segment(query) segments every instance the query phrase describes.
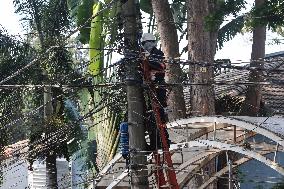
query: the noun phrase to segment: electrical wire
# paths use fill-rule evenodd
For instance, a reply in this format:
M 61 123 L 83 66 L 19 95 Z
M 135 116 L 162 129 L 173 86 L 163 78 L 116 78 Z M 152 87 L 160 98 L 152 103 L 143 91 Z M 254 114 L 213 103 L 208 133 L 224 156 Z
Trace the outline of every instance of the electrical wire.
M 14 73 L 10 76 L 0 81 L 0 88 L 6 89 L 15 88 L 26 88 L 41 87 L 45 87 L 45 85 L 20 85 L 22 84 L 14 85 L 5 85 L 3 84 L 20 74 L 37 62 L 39 60 L 34 60 L 25 66 Z M 81 85 L 50 85 L 53 87 L 57 87 L 70 89 L 71 88 L 83 88 L 90 87 L 94 88 L 101 87 L 115 86 L 124 84 L 126 83 L 121 82 L 120 83 L 116 83 L 109 85 L 106 83 L 102 84 L 90 85 L 85 85 L 79 86 Z M 250 85 L 248 84 L 255 85 L 253 84 L 262 85 L 270 85 L 274 83 L 266 82 L 227 82 L 223 81 L 225 82 L 219 82 L 211 83 L 209 84 L 218 85 L 244 85 L 242 84 Z M 200 62 L 182 61 L 169 61 L 165 63 L 176 63 L 182 65 L 198 65 L 204 67 L 211 67 L 215 66 L 215 64 L 204 63 Z M 240 68 L 239 66 L 223 65 L 216 64 L 216 67 L 217 66 L 223 68 L 241 70 L 247 70 L 268 71 L 268 69 L 264 68 L 256 68 L 252 67 Z M 206 85 L 208 84 L 200 83 L 186 83 L 180 84 L 176 83 L 178 84 L 170 84 L 173 85 Z M 105 11 L 108 7 L 109 9 L 115 1 L 114 0 L 109 3 L 106 8 L 101 11 L 101 12 Z M 80 30 L 80 26 L 78 28 L 69 34 L 69 37 L 75 33 L 79 30 Z M 53 137 L 57 137 L 64 133 L 64 129 L 56 134 L 60 134 Z M 274 70 L 274 72 L 281 73 L 284 71 L 282 70 Z M 112 50 L 114 49 L 102 49 L 104 50 Z M 277 83 L 277 85 L 282 85 L 282 83 Z M 99 13 L 98 14 L 91 18 L 91 19 L 98 15 Z M 262 123 L 263 124 L 268 118 Z M 116 49 L 119 50 L 121 49 Z M 248 63 L 250 62 L 245 62 Z

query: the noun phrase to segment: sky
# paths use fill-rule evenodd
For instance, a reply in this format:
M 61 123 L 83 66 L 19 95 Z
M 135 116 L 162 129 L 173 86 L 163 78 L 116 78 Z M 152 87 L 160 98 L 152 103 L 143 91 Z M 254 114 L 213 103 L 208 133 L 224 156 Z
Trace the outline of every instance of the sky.
M 16 35 L 22 33 L 23 31 L 20 21 L 21 17 L 18 15 L 17 15 L 14 13 L 13 0 L 0 0 L 0 24 L 10 33 L 14 35 Z
M 252 40 L 252 34 L 248 33 L 243 35 L 239 34 L 231 41 L 225 43 L 223 49 L 217 51 L 215 58 L 218 59 L 224 58 L 225 59 L 231 59 L 232 62 L 248 62 L 250 59 Z M 0 24 L 10 33 L 14 35 L 18 34 L 22 35 L 24 32 L 20 22 L 20 16 L 15 14 L 13 5 L 12 0 L 0 0 Z M 284 51 L 284 44 L 278 45 L 271 45 L 272 39 L 278 36 L 277 35 L 267 31 L 267 37 L 266 54 L 280 51 Z M 254 0 L 250 0 L 248 7 L 251 6 Z M 278 37 L 279 38 L 284 39 L 284 37 Z M 186 56 L 183 57 L 186 58 Z

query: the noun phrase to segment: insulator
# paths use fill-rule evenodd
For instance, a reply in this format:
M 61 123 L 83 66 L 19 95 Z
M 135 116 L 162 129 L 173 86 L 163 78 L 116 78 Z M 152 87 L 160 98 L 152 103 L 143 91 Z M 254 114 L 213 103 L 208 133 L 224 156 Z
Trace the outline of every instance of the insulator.
M 128 127 L 128 123 L 126 122 L 122 122 L 120 125 L 120 147 L 121 153 L 124 158 L 127 158 L 129 154 L 129 138 Z

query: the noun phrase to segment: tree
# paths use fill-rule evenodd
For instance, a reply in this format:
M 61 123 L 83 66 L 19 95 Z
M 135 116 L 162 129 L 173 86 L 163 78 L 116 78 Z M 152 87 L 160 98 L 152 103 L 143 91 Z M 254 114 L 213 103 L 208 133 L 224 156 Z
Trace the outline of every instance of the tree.
M 86 23 L 86 25 L 91 24 L 91 28 L 90 32 L 85 29 L 80 31 L 80 38 L 82 42 L 86 42 L 90 40 L 89 44 L 91 48 L 90 51 L 90 59 L 91 63 L 88 70 L 96 83 L 106 81 L 109 77 L 101 74 L 101 70 L 107 67 L 107 62 L 104 62 L 104 48 L 114 48 L 118 44 L 123 43 L 121 39 L 122 35 L 118 35 L 119 26 L 124 26 L 125 33 L 130 34 L 124 36 L 125 55 L 128 62 L 126 64 L 127 74 L 131 74 L 128 78 L 132 78 L 133 75 L 137 80 L 141 79 L 136 71 L 136 67 L 138 63 L 132 60 L 130 50 L 138 50 L 137 37 L 137 24 L 135 18 L 138 14 L 137 5 L 132 1 L 127 2 L 121 6 L 120 2 L 112 3 L 114 1 L 106 0 L 101 9 L 98 8 L 98 0 L 88 4 L 87 1 L 83 1 L 83 4 L 77 3 L 81 1 L 69 1 L 81 6 L 78 6 L 76 19 L 78 23 Z M 133 84 L 130 80 L 127 86 L 128 115 L 130 139 L 130 149 L 138 149 L 138 151 L 131 160 L 133 165 L 130 169 L 134 170 L 133 183 L 133 187 L 147 187 L 147 179 L 145 171 L 139 171 L 139 166 L 146 163 L 145 157 L 140 156 L 139 150 L 146 150 L 145 132 L 143 122 L 143 104 L 144 100 L 141 86 Z M 109 144 L 110 138 L 118 138 L 116 130 L 120 119 L 116 119 L 118 113 L 112 109 L 114 107 L 107 108 L 97 114 L 94 118 L 95 129 L 91 129 L 90 135 L 95 136 L 98 146 L 98 155 L 97 160 L 99 168 L 103 168 L 106 163 L 111 159 L 116 149 L 117 143 Z M 110 90 L 102 89 L 95 93 L 93 97 L 95 102 L 101 101 L 105 93 L 112 93 Z M 91 16 L 86 14 L 94 4 L 93 14 L 91 23 L 87 23 Z M 124 98 L 116 92 L 117 97 L 116 102 L 120 102 Z M 105 148 L 110 146 L 113 149 L 110 155 Z M 127 16 L 123 23 L 120 14 Z M 117 103 L 116 106 L 121 106 L 117 109 L 124 109 L 123 105 Z M 129 12 L 133 12 L 133 16 L 128 17 Z M 113 118 L 117 121 L 113 124 L 111 123 Z M 104 10 L 103 14 L 99 14 L 102 9 Z M 118 7 L 123 7 L 121 12 Z M 135 97 L 135 101 L 131 100 Z M 111 9 L 106 9 L 107 6 Z M 111 133 L 108 131 L 115 131 Z
M 253 29 L 253 42 L 252 47 L 251 60 L 250 67 L 263 68 L 263 64 L 262 62 L 265 56 L 265 50 L 266 30 L 266 26 L 264 25 L 259 25 L 256 21 L 256 25 Z M 250 85 L 247 90 L 245 99 L 241 114 L 243 115 L 252 116 L 257 116 L 258 113 L 260 109 L 261 97 L 261 86 L 259 85 Z M 250 71 L 249 80 L 251 82 L 260 82 L 262 77 L 262 71 L 258 70 L 252 70 Z M 256 9 L 260 7 L 264 4 L 265 0 L 255 0 L 255 7 Z M 262 19 L 260 16 L 259 18 L 255 18 L 258 19 Z
M 5 159 L 5 150 L 8 144 L 12 144 L 17 141 L 25 138 L 27 134 L 27 127 L 22 126 L 22 121 L 15 121 L 13 120 L 18 120 L 19 117 L 23 116 L 23 111 L 18 111 L 23 108 L 25 103 L 22 101 L 23 93 L 27 93 L 27 90 L 23 89 L 0 88 L 0 112 L 1 116 L 0 121 L 0 167 L 4 166 L 2 160 Z M 32 57 L 33 49 L 26 43 L 15 37 L 8 35 L 4 28 L 0 28 L 0 68 L 1 72 L 0 81 L 2 83 L 10 84 L 14 84 L 20 81 L 24 81 L 24 83 L 28 83 L 35 74 L 29 73 L 31 75 L 25 76 L 21 76 L 17 77 L 5 82 L 10 75 L 14 73 L 14 71 L 26 65 Z M 3 177 L 2 168 L 1 167 L 0 173 L 0 187 L 3 181 Z M 13 124 L 10 123 L 14 121 Z
M 281 34 L 282 29 L 284 25 L 283 19 L 284 17 L 283 11 L 284 7 L 283 2 L 278 0 L 272 0 L 270 1 L 255 1 L 255 6 L 250 10 L 244 14 L 237 17 L 227 24 L 222 27 L 219 31 L 218 36 L 218 47 L 222 48 L 224 42 L 229 40 L 233 38 L 238 33 L 242 32 L 244 27 L 249 31 L 253 31 L 253 43 L 252 48 L 251 61 L 250 66 L 253 68 L 263 68 L 263 64 L 262 61 L 265 55 L 265 43 L 266 27 L 274 32 Z M 246 115 L 255 116 L 259 114 L 261 98 L 261 94 L 260 93 L 261 89 L 261 85 L 253 85 L 248 87 L 245 100 L 241 109 L 241 114 Z M 262 72 L 258 70 L 253 70 L 250 72 L 249 81 L 252 82 L 260 82 L 262 79 Z
M 205 18 L 216 10 L 216 3 L 213 1 L 204 1 L 188 0 L 188 45 L 189 59 L 196 64 L 193 64 L 192 69 L 191 81 L 197 85 L 192 86 L 191 92 L 192 96 L 191 102 L 192 110 L 193 115 L 212 115 L 215 113 L 214 100 L 214 89 L 212 84 L 214 79 L 212 67 L 207 66 L 203 67 L 195 63 L 199 63 L 213 64 L 214 60 L 214 56 L 216 51 L 217 28 L 213 31 L 208 31 L 205 24 Z
M 81 43 L 90 45 L 89 56 L 90 63 L 87 70 L 82 73 L 92 79 L 91 83 L 96 84 L 102 84 L 108 82 L 117 81 L 116 75 L 117 75 L 116 71 L 111 70 L 112 49 L 107 51 L 104 49 L 118 48 L 122 41 L 122 34 L 120 37 L 118 34 L 123 25 L 121 21 L 121 5 L 119 1 L 105 0 L 103 4 L 101 1 L 95 0 L 91 1 L 87 0 L 70 0 L 68 1 L 71 14 L 80 30 L 78 38 Z M 89 120 L 88 138 L 83 143 L 93 144 L 88 147 L 88 154 L 92 154 L 88 158 L 92 163 L 96 170 L 90 171 L 95 173 L 103 168 L 113 157 L 117 151 L 119 136 L 118 132 L 119 128 L 119 124 L 122 120 L 126 110 L 126 94 L 124 89 L 117 86 L 107 88 L 96 88 L 88 87 L 81 89 L 79 97 L 81 98 L 83 112 L 98 108 L 98 106 L 104 107 L 97 112 Z
M 237 17 L 230 22 L 225 25 L 219 30 L 218 35 L 218 47 L 221 48 L 223 47 L 223 43 L 230 40 L 237 34 L 243 32 L 244 27 L 249 31 L 253 31 L 253 41 L 251 58 L 251 62 L 250 66 L 253 68 L 263 68 L 262 61 L 265 55 L 265 39 L 266 27 L 274 32 L 281 34 L 282 29 L 284 25 L 283 19 L 284 17 L 283 11 L 284 7 L 283 2 L 278 0 L 273 0 L 269 1 L 255 1 L 255 5 L 252 9 L 245 13 Z M 255 116 L 259 114 L 261 98 L 261 86 L 258 85 L 248 86 L 245 100 L 241 109 L 241 114 L 246 115 Z M 262 79 L 262 72 L 258 70 L 252 70 L 249 77 L 249 81 L 254 82 L 260 82 Z M 214 14 L 217 16 L 212 16 L 218 18 L 218 14 Z
M 215 1 L 204 0 L 206 1 L 194 0 L 187 0 L 188 10 L 188 44 L 189 60 L 193 62 L 191 69 L 191 73 L 190 78 L 191 82 L 197 84 L 192 86 L 191 87 L 191 100 L 192 114 L 196 116 L 213 115 L 215 114 L 215 100 L 214 89 L 212 84 L 214 80 L 213 71 L 212 67 L 206 66 L 200 66 L 199 62 L 200 63 L 213 64 L 214 60 L 214 56 L 216 51 L 217 31 L 218 27 L 210 31 L 207 30 L 205 21 L 207 16 L 213 13 L 217 9 Z M 201 183 L 201 179 L 196 176 L 192 181 L 192 187 L 197 188 Z M 209 174 L 213 174 L 215 167 L 215 162 L 211 162 L 206 166 L 209 170 Z
M 32 53 L 34 52 L 31 46 L 21 40 L 9 35 L 1 27 L 0 32 L 0 65 L 1 73 L 0 79 L 1 83 L 10 84 L 14 84 L 20 82 L 27 84 L 31 81 L 33 77 L 37 75 L 37 69 L 34 70 L 34 72 L 28 71 L 27 76 L 22 76 L 16 77 L 10 80 L 5 82 L 6 79 L 17 70 L 26 65 L 33 57 Z M 16 119 L 20 116 L 22 116 L 22 112 L 17 111 L 23 108 L 25 103 L 22 101 L 23 93 L 27 93 L 27 89 L 19 89 L 3 88 L 1 89 L 0 97 L 1 101 L 0 108 L 1 120 L 0 118 L 1 127 L 0 136 L 1 143 L 0 141 L 1 150 L 6 144 L 11 144 L 15 142 L 20 139 L 24 139 L 26 134 L 26 128 L 21 128 L 14 126 L 7 126 L 12 120 Z M 21 122 L 17 122 L 14 124 L 18 124 Z
M 179 46 L 178 39 L 177 30 L 170 6 L 168 0 L 156 0 L 152 2 L 153 11 L 155 15 L 162 46 L 162 49 L 165 55 L 166 60 L 168 64 L 167 65 L 166 77 L 167 83 L 171 84 L 172 83 L 176 84 L 177 83 L 181 83 L 182 77 L 181 79 L 182 71 L 178 63 L 173 63 L 179 59 L 180 54 L 179 53 Z M 169 91 L 167 103 L 170 110 L 168 114 L 169 116 L 169 120 L 172 121 L 181 118 L 185 117 L 186 113 L 185 107 L 185 103 L 183 93 L 183 88 L 180 86 L 172 86 Z
M 33 44 L 37 52 L 47 56 L 41 56 L 40 72 L 46 72 L 47 74 L 45 78 L 41 77 L 39 83 L 43 82 L 46 84 L 71 84 L 72 82 L 71 78 L 78 78 L 78 74 L 72 68 L 71 54 L 65 49 L 66 41 L 64 38 L 67 32 L 70 28 L 70 22 L 67 5 L 67 1 L 55 0 L 26 0 L 22 1 L 14 0 L 14 4 L 17 9 L 16 12 L 23 14 L 26 19 L 30 21 L 28 26 L 33 31 L 38 34 L 38 44 Z M 48 106 L 52 107 L 47 112 L 44 121 L 40 120 L 36 120 L 33 124 L 37 126 L 36 130 L 31 130 L 30 137 L 31 148 L 34 148 L 33 142 L 42 139 L 42 135 L 46 136 L 46 140 L 60 130 L 60 127 L 65 126 L 67 118 L 64 115 L 64 109 L 63 90 L 54 88 L 52 89 L 48 88 L 52 96 L 43 102 L 43 94 L 41 101 L 37 102 L 37 107 L 42 101 L 44 107 Z M 49 148 L 35 152 L 34 150 L 29 154 L 29 158 L 31 165 L 36 157 L 46 157 L 46 167 L 48 172 L 47 181 L 47 185 L 53 188 L 57 188 L 56 159 L 59 156 L 64 155 L 68 160 L 69 156 L 66 140 L 69 139 L 70 134 L 67 133 L 62 137 L 67 139 L 60 143 L 56 142 L 49 144 Z M 42 128 L 40 123 L 44 123 Z

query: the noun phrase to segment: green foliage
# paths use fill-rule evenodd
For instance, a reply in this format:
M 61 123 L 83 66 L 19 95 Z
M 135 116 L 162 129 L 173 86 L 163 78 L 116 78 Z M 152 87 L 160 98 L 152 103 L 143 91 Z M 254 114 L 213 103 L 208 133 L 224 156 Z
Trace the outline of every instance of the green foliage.
M 29 162 L 31 163 L 37 158 L 45 158 L 46 156 L 55 153 L 59 157 L 63 156 L 68 160 L 71 155 L 79 149 L 79 143 L 84 137 L 80 127 L 80 118 L 79 114 L 74 106 L 70 100 L 66 100 L 64 103 L 64 113 L 59 111 L 57 115 L 55 114 L 47 119 L 44 120 L 40 117 L 34 116 L 25 123 L 30 126 L 30 144 Z M 66 141 L 70 141 L 69 145 Z
M 183 32 L 183 26 L 187 19 L 186 16 L 187 8 L 185 4 L 185 1 L 180 0 L 176 0 L 172 2 L 171 8 L 173 13 L 173 17 L 176 24 L 177 29 L 181 32 Z
M 41 58 L 40 62 L 41 62 L 39 69 L 48 71 L 49 77 L 49 83 L 59 84 L 58 83 L 70 84 L 74 78 L 79 77 L 78 73 L 75 72 L 72 63 L 72 56 L 70 52 L 64 47 L 66 44 L 65 38 L 66 32 L 71 28 L 71 22 L 68 9 L 67 0 L 24 0 L 20 1 L 18 0 L 14 0 L 14 3 L 17 8 L 17 12 L 26 15 L 24 16 L 31 19 L 29 23 L 42 38 L 40 39 L 42 44 L 41 48 L 37 50 L 39 54 L 46 55 Z M 44 51 L 52 46 L 57 46 L 55 45 L 63 47 L 55 47 L 51 49 L 46 53 Z M 39 81 L 40 85 L 42 82 L 40 79 Z
M 76 20 L 78 8 L 82 2 L 82 0 L 67 0 L 68 10 L 69 8 L 71 18 L 75 19 Z
M 265 1 L 265 3 L 261 6 L 259 8 L 255 8 L 255 7 L 246 14 L 239 16 L 238 16 L 230 22 L 225 25 L 219 30 L 218 35 L 218 47 L 220 50 L 223 46 L 223 43 L 230 40 L 234 37 L 239 33 L 240 33 L 245 26 L 247 30 L 250 30 L 258 26 L 268 26 L 268 28 L 281 35 L 282 34 L 283 36 L 284 18 L 284 2 L 279 0 L 272 0 L 270 1 Z M 233 15 L 237 15 L 237 12 L 241 9 L 237 9 L 233 14 Z M 209 19 L 215 19 L 219 16 L 210 16 L 213 17 Z M 239 4 L 240 8 L 241 8 L 242 4 Z M 210 24 L 209 25 L 209 27 L 213 27 Z M 277 44 L 277 39 L 276 42 Z
M 99 172 L 99 168 L 98 168 L 96 160 L 97 160 L 97 144 L 96 140 L 91 140 L 93 141 L 87 141 L 86 148 L 87 148 L 87 152 L 86 156 L 88 161 L 87 162 L 88 169 L 90 169 L 94 168 L 96 172 Z
M 79 40 L 84 44 L 88 43 L 90 39 L 90 34 L 91 28 L 89 27 L 91 24 L 91 18 L 93 14 L 93 5 L 99 1 L 93 0 L 83 0 L 82 4 L 78 7 L 77 16 L 77 26 L 80 26 L 85 25 L 80 31 Z
M 152 6 L 152 0 L 140 0 L 140 9 L 146 13 L 151 14 L 153 13 Z
M 1 129 L 0 136 L 0 159 L 1 157 L 2 156 L 5 149 L 5 145 L 6 146 L 8 142 L 7 143 L 8 139 L 6 130 L 1 127 L 0 128 Z M 1 184 L 1 177 L 0 179 L 0 186 Z M 1 171 L 0 174 L 1 176 Z
M 25 66 L 26 65 L 34 58 L 35 52 L 32 47 L 28 44 L 6 34 L 5 35 L 5 31 L 1 30 L 0 31 L 0 68 L 1 72 L 0 79 L 1 81 L 7 77 L 11 75 L 17 70 Z M 26 75 L 19 75 L 19 77 L 16 77 L 12 79 L 7 83 L 6 81 L 6 84 L 12 84 L 16 83 L 20 81 L 25 82 L 22 84 L 31 82 L 32 78 L 34 78 L 30 75 L 36 74 L 36 70 L 32 72 L 32 71 L 28 70 L 28 74 Z
M 78 93 L 80 109 L 81 113 L 85 114 L 84 115 L 88 113 L 89 107 L 88 107 L 92 100 L 92 97 L 90 93 L 87 88 L 82 88 L 84 89 L 81 89 Z
M 174 21 L 178 30 L 181 32 L 183 31 L 183 26 L 186 21 L 187 18 L 186 17 L 187 8 L 185 4 L 185 0 L 174 0 L 171 5 L 171 10 L 173 15 Z M 140 9 L 145 12 L 151 15 L 151 18 L 153 15 L 152 4 L 152 0 L 140 0 Z M 150 20 L 150 25 L 152 24 Z
M 96 161 L 97 159 L 100 168 L 106 164 L 115 154 L 118 143 L 118 128 L 121 117 L 122 107 L 125 106 L 125 100 L 123 96 L 121 96 L 121 90 L 116 88 L 104 89 L 100 89 L 86 88 L 79 91 L 80 103 L 82 112 L 87 112 L 94 109 L 98 109 L 90 121 L 91 123 L 88 129 L 88 140 L 81 142 L 87 149 L 87 156 L 89 167 L 93 168 L 97 171 Z M 111 57 L 111 55 L 103 51 L 104 47 L 106 46 L 111 49 L 119 46 L 122 40 L 121 36 L 118 35 L 118 30 L 121 29 L 122 24 L 120 12 L 121 6 L 120 1 L 118 1 L 112 5 L 112 7 L 106 10 L 102 14 L 96 15 L 103 7 L 105 5 L 111 2 L 111 0 L 105 0 L 104 4 L 97 1 L 86 2 L 80 0 L 81 4 L 76 3 L 76 1 L 70 1 L 70 5 L 78 6 L 75 21 L 77 18 L 77 26 L 80 19 L 81 21 L 80 25 L 85 24 L 88 19 L 92 18 L 90 23 L 88 22 L 84 30 L 80 30 L 80 38 L 81 42 L 85 43 L 89 42 L 90 52 L 90 64 L 88 68 L 89 75 L 93 76 L 93 83 L 108 82 L 113 79 L 100 71 L 104 68 L 108 66 L 108 62 L 104 62 L 104 55 L 106 54 Z M 97 152 L 99 157 L 94 156 Z M 73 13 L 71 9 L 71 14 L 76 15 Z M 104 101 L 107 99 L 112 99 L 110 100 Z
M 205 20 L 206 22 L 206 26 L 209 31 L 217 31 L 224 20 L 228 15 L 232 15 L 237 18 L 237 14 L 244 8 L 246 3 L 245 0 L 223 0 L 225 1 L 218 0 L 217 3 L 216 7 L 217 7 L 216 11 L 212 14 L 208 15 Z
M 241 32 L 244 26 L 245 20 L 244 21 L 244 16 L 242 15 L 243 16 L 239 16 L 228 23 L 226 24 L 218 30 L 217 44 L 217 48 L 220 49 L 223 47 L 224 43 L 225 42 L 229 41 L 234 38 L 237 34 Z
M 122 29 L 121 7 L 121 5 L 119 1 L 113 5 L 112 8 L 106 11 L 105 12 L 103 20 L 104 31 L 103 36 L 105 44 L 105 45 L 110 47 L 111 49 L 112 47 L 114 48 L 118 46 L 122 41 L 122 36 L 119 36 L 118 32 Z M 111 0 L 107 0 L 109 1 Z
M 80 149 L 80 145 L 79 145 L 81 141 L 86 139 L 86 133 L 83 132 L 83 127 L 81 124 L 80 117 L 81 117 L 79 112 L 71 100 L 67 99 L 64 103 L 65 110 L 64 113 L 65 122 L 70 125 L 71 125 L 73 131 L 70 137 L 71 139 L 68 145 L 69 156 L 70 155 L 71 155 Z
M 28 160 L 31 165 L 36 158 L 40 158 L 44 159 L 47 155 L 55 154 L 60 157 L 62 156 L 66 158 L 68 160 L 70 156 L 69 156 L 67 144 L 65 141 L 55 140 L 59 137 L 57 133 L 58 133 L 63 126 L 65 126 L 65 123 L 63 119 L 59 117 L 55 116 L 54 116 L 44 121 L 38 117 L 34 117 L 34 118 L 29 120 L 30 130 L 32 131 L 30 135 L 29 155 Z M 63 133 L 60 133 L 60 139 L 66 138 L 68 138 L 64 140 L 70 139 L 68 135 Z M 38 126 L 40 125 L 44 125 L 42 127 Z M 36 141 L 41 141 L 40 143 Z M 53 136 L 57 135 L 57 137 Z
M 277 31 L 277 27 L 278 29 L 280 25 L 282 28 L 284 25 L 284 4 L 283 0 L 271 0 L 269 1 L 265 1 L 265 3 L 261 6 L 257 8 L 253 8 L 253 9 L 250 15 L 252 17 L 251 18 L 248 22 L 249 26 L 253 27 L 260 26 L 265 26 L 267 25 L 269 29 L 274 30 L 272 31 Z
M 103 62 L 104 50 L 103 52 L 104 44 L 104 38 L 102 34 L 103 30 L 103 15 L 101 14 L 92 19 L 90 37 L 89 45 L 90 49 L 90 60 L 89 71 L 91 75 L 99 77 L 99 73 L 103 67 L 104 60 Z M 103 5 L 99 2 L 93 5 L 93 15 L 94 16 L 101 10 L 102 6 Z
M 77 83 L 73 81 L 74 79 L 79 77 L 79 74 L 75 71 L 73 67 L 73 63 L 71 54 L 66 48 L 62 47 L 56 47 L 49 51 L 47 55 L 49 55 L 43 61 L 42 65 L 42 69 L 46 70 L 49 76 L 49 82 L 55 84 L 61 83 L 68 84 L 73 84 Z
M 92 18 L 93 15 L 94 17 L 93 10 L 93 6 L 100 1 L 96 0 L 69 0 L 68 2 L 71 15 L 74 19 L 76 21 L 76 25 L 79 27 L 83 26 L 85 27 L 80 28 L 80 33 L 78 38 L 81 43 L 85 44 L 89 43 L 90 39 L 91 29 L 92 20 L 97 18 Z M 119 14 L 120 10 L 120 1 L 116 1 L 110 9 L 104 11 L 104 13 L 98 16 L 103 16 L 103 18 L 101 17 L 103 21 L 103 28 L 104 33 L 103 36 L 110 35 L 110 38 L 104 43 L 109 44 L 114 44 L 115 39 L 117 35 L 118 23 Z M 107 4 L 111 1 L 109 0 L 105 0 L 105 4 Z M 101 7 L 105 5 L 100 2 Z
M 276 33 L 282 36 L 284 36 L 284 26 L 281 26 L 277 27 L 275 31 L 276 31 Z
M 43 32 L 48 44 L 50 44 L 49 41 L 54 44 L 54 42 L 56 42 L 55 44 L 59 44 L 59 42 L 53 40 L 55 36 L 64 36 L 70 28 L 70 21 L 69 12 L 67 6 L 67 0 L 49 0 L 47 5 L 43 8 L 41 12 L 42 16 L 41 23 Z M 58 40 L 58 39 L 59 38 L 55 39 Z
M 74 69 L 72 58 L 72 54 L 65 48 L 66 44 L 65 37 L 67 32 L 72 25 L 70 21 L 69 11 L 67 7 L 67 0 L 27 0 L 19 1 L 15 0 L 14 3 L 17 8 L 17 12 L 22 13 L 26 18 L 30 18 L 29 26 L 32 27 L 39 36 L 41 43 L 41 47 L 35 52 L 42 55 L 39 61 L 38 68 L 41 76 L 42 70 L 46 70 L 49 78 L 43 78 L 41 79 L 33 77 L 29 85 L 35 81 L 39 84 L 43 84 L 43 81 L 52 84 L 78 84 L 84 82 L 84 79 L 79 79 L 80 75 Z M 49 153 L 55 154 L 58 156 L 63 156 L 68 159 L 71 153 L 78 149 L 78 142 L 81 138 L 78 136 L 81 135 L 80 125 L 70 113 L 69 109 L 64 106 L 64 100 L 63 95 L 69 95 L 64 93 L 63 90 L 57 88 L 53 88 L 53 107 L 54 111 L 52 117 L 45 121 L 42 120 L 43 111 L 29 119 L 25 121 L 25 125 L 30 126 L 29 130 L 30 148 L 29 161 L 33 162 L 35 158 L 45 158 Z M 32 106 L 25 107 L 26 111 L 32 109 L 41 105 L 43 100 L 34 102 L 34 98 L 29 98 L 29 94 L 25 94 L 25 98 L 29 101 L 25 106 L 32 104 Z M 67 141 L 72 139 L 76 142 L 72 143 L 68 149 Z M 68 128 L 70 125 L 68 132 L 61 132 L 62 129 Z M 54 140 L 48 141 L 53 135 L 57 135 Z M 53 46 L 48 52 L 44 51 Z M 43 94 L 38 97 L 43 99 Z M 22 84 L 20 80 L 17 84 Z M 37 141 L 43 141 L 38 144 Z M 45 147 L 47 143 L 49 147 Z
M 45 158 L 47 155 L 55 153 L 59 157 L 63 156 L 68 160 L 73 153 L 79 149 L 78 142 L 83 139 L 83 136 L 80 127 L 79 117 L 78 113 L 72 104 L 71 100 L 65 100 L 65 111 L 64 116 L 55 115 L 44 120 L 40 117 L 34 116 L 25 123 L 29 126 L 30 134 L 29 159 L 28 157 L 30 163 L 33 163 L 34 159 L 39 158 Z M 67 146 L 67 141 L 71 141 L 69 140 L 73 141 Z M 68 127 L 69 126 L 68 130 L 64 129 L 64 127 Z
M 90 88 L 81 90 L 80 97 L 83 113 L 91 109 L 96 109 L 99 103 L 103 107 L 95 113 L 92 120 L 93 124 L 88 130 L 88 141 L 82 142 L 87 144 L 88 148 L 88 159 L 92 161 L 92 166 L 97 170 L 93 155 L 96 153 L 100 154 L 99 161 L 99 167 L 102 167 L 116 152 L 118 141 L 118 127 L 120 118 L 120 114 L 116 113 L 117 109 L 121 109 L 121 103 L 118 103 L 125 98 L 116 98 L 115 92 L 120 91 L 116 89 L 93 89 Z M 91 6 L 93 9 L 93 16 L 91 24 L 90 22 L 91 29 L 89 33 L 90 63 L 88 71 L 90 75 L 94 77 L 94 83 L 107 82 L 106 80 L 111 80 L 112 77 L 109 78 L 100 71 L 107 66 L 108 61 L 105 63 L 103 58 L 104 54 L 104 46 L 106 45 L 110 48 L 115 48 L 115 46 L 119 45 L 121 39 L 118 34 L 118 30 L 120 26 L 120 3 L 118 0 L 110 9 L 106 10 L 101 14 L 97 15 L 98 11 L 99 13 L 105 4 L 98 2 Z M 103 102 L 107 99 L 114 99 L 115 96 L 116 101 L 116 105 L 110 105 L 109 102 Z M 105 0 L 106 4 L 110 3 L 110 0 Z M 96 143 L 96 147 L 92 146 Z M 90 101 L 93 104 L 90 106 Z M 96 152 L 93 150 L 99 150 Z
M 28 90 L 24 89 L 0 89 L 0 113 L 1 117 L 0 122 L 0 147 L 2 150 L 4 146 L 25 138 L 26 132 L 26 128 L 22 126 L 19 121 L 14 124 L 17 126 L 7 126 L 11 121 L 16 119 L 20 116 L 22 116 L 22 112 L 20 110 L 24 107 L 23 94 Z M 0 68 L 1 72 L 0 79 L 1 81 L 11 75 L 16 71 L 25 66 L 31 61 L 35 53 L 33 49 L 27 44 L 12 36 L 10 36 L 2 29 L 0 29 Z M 3 84 L 14 84 L 18 83 L 27 84 L 38 84 L 34 79 L 40 80 L 39 74 L 39 70 L 36 65 L 33 70 L 27 70 L 26 75 L 20 75 L 11 79 Z
M 58 36 L 66 34 L 70 27 L 70 18 L 68 9 L 67 0 L 13 0 L 14 5 L 16 9 L 16 13 L 22 14 L 24 20 L 28 21 L 28 27 L 31 27 L 33 30 L 38 32 L 41 41 L 42 45 L 47 46 L 50 44 L 57 45 L 59 42 Z

